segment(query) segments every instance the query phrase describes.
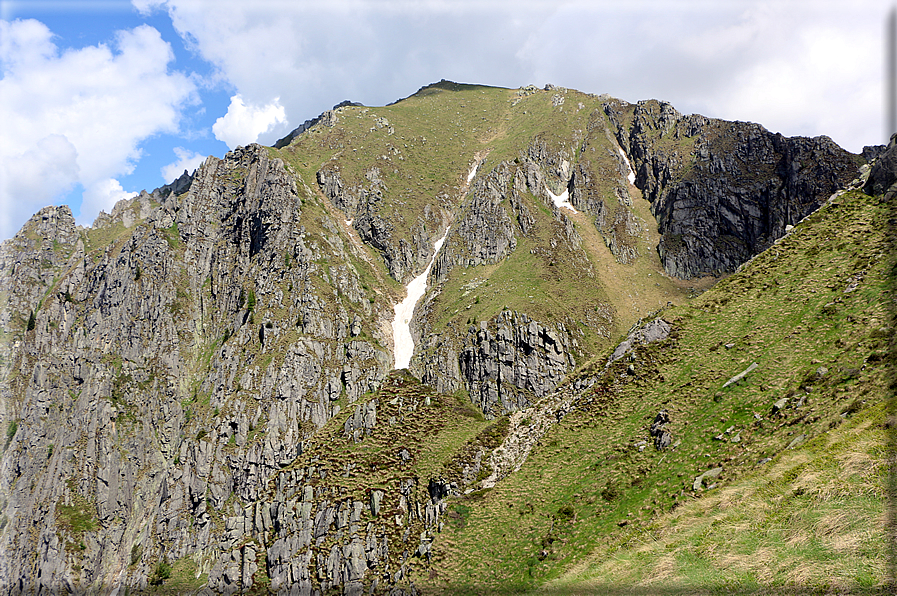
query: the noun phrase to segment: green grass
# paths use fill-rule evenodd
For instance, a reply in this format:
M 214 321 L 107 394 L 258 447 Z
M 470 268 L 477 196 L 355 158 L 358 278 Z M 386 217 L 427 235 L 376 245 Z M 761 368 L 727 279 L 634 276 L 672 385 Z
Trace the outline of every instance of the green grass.
M 8 422 L 6 432 L 6 440 L 4 445 L 4 449 L 9 445 L 14 437 L 18 430 L 18 423 L 15 419 Z
M 180 236 L 177 222 L 175 222 L 168 228 L 162 230 L 164 238 L 172 250 L 177 250 L 180 246 Z
M 95 253 L 105 250 L 110 246 L 124 239 L 127 232 L 131 230 L 119 222 L 95 228 L 93 227 L 87 229 L 85 234 L 84 243 L 88 252 Z
M 68 484 L 68 504 L 63 497 L 57 502 L 55 507 L 57 524 L 65 533 L 64 543 L 66 551 L 74 555 L 74 560 L 76 565 L 85 549 L 84 534 L 95 531 L 100 528 L 96 513 L 96 505 L 80 493 L 75 486 L 74 482 L 70 480 Z
M 76 498 L 72 505 L 57 504 L 57 509 L 60 520 L 67 529 L 74 534 L 77 535 L 96 530 L 98 525 L 93 507 L 88 501 Z
M 197 574 L 198 565 L 191 557 L 184 557 L 169 564 L 165 559 L 157 561 L 153 567 L 148 580 L 150 584 L 147 588 L 147 593 L 163 595 L 169 595 L 194 593 L 203 587 L 208 581 L 207 573 Z
M 857 419 L 799 451 L 784 452 L 763 474 L 757 473 L 693 502 L 658 520 L 640 532 L 593 551 L 588 560 L 545 588 L 546 592 L 578 593 L 624 584 L 663 589 L 687 588 L 695 593 L 715 593 L 727 587 L 741 591 L 763 588 L 825 591 L 878 592 L 886 575 L 887 545 L 882 531 L 886 514 L 884 464 L 876 449 L 887 440 L 879 425 L 884 417 L 883 404 L 867 409 Z

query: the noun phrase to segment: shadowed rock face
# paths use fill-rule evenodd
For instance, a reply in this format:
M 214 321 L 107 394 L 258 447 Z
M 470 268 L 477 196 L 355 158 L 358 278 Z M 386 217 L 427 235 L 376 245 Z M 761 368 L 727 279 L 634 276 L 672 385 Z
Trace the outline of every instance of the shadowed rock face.
M 606 103 L 605 111 L 617 127 L 616 136 L 627 152 L 636 172 L 636 184 L 650 202 L 662 237 L 658 250 L 667 274 L 682 278 L 729 272 L 782 236 L 786 225 L 793 225 L 814 211 L 834 193 L 856 177 L 859 159 L 839 147 L 827 137 L 805 138 L 787 138 L 753 123 L 720 121 L 696 115 L 683 116 L 665 102 L 642 101 L 634 106 L 612 102 Z
M 877 160 L 872 166 L 869 177 L 864 189 L 867 194 L 874 195 L 884 194 L 887 201 L 891 200 L 895 194 L 890 190 L 897 180 L 897 133 L 891 137 L 891 139 L 886 150 L 879 155 Z

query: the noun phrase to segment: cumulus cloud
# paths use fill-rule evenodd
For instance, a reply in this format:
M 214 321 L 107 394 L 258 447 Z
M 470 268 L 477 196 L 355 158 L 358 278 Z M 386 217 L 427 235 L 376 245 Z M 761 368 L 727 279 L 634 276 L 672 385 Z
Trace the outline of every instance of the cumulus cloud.
M 135 197 L 138 193 L 125 191 L 117 180 L 109 178 L 96 181 L 85 188 L 81 210 L 82 214 L 86 212 L 97 214 L 101 211 L 105 211 L 109 213 L 118 201 L 128 199 Z
M 256 142 L 262 134 L 270 131 L 278 124 L 286 122 L 285 111 L 279 102 L 279 98 L 275 98 L 273 102 L 261 106 L 245 104 L 240 94 L 232 97 L 227 113 L 216 121 L 212 128 L 215 137 L 225 143 L 232 149 L 238 146 Z
M 191 173 L 205 161 L 206 156 L 186 149 L 182 147 L 175 147 L 173 150 L 178 160 L 161 168 L 161 174 L 165 185 L 170 183 L 182 175 L 184 171 Z
M 78 221 L 90 224 L 100 207 L 109 203 L 101 196 L 119 196 L 108 180 L 131 172 L 140 155 L 139 142 L 154 134 L 177 131 L 182 108 L 195 99 L 195 84 L 185 75 L 167 70 L 174 53 L 155 28 L 144 26 L 118 32 L 111 47 L 105 44 L 61 51 L 54 44 L 52 31 L 36 20 L 0 21 L 0 113 L 7 115 L 0 130 L 0 204 L 5 210 L 5 220 L 0 223 L 0 237 L 8 237 L 37 209 L 53 202 L 80 183 L 87 191 Z
M 16 151 L 14 147 L 4 148 L 0 158 L 0 238 L 9 237 L 40 207 L 53 203 L 57 196 L 74 188 L 79 179 L 78 154 L 73 144 L 64 136 L 56 134 L 41 138 L 22 151 Z

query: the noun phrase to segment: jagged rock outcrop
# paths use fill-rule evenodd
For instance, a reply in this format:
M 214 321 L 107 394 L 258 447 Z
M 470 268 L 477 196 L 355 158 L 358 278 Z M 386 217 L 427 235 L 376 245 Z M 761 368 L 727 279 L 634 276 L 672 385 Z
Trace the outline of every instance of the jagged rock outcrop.
M 769 246 L 784 233 L 786 225 L 793 225 L 818 208 L 833 193 L 855 177 L 859 164 L 854 157 L 826 137 L 806 138 L 787 138 L 753 123 L 720 121 L 697 115 L 683 116 L 667 103 L 650 100 L 631 105 L 616 101 L 605 103 L 605 111 L 616 129 L 616 136 L 636 171 L 636 184 L 650 202 L 662 237 L 658 248 L 665 270 L 671 275 L 683 278 L 734 271 L 738 265 Z
M 897 134 L 892 136 L 886 149 L 876 156 L 876 159 L 871 168 L 868 179 L 864 187 L 864 191 L 871 195 L 885 195 L 886 200 L 893 198 L 892 187 L 897 180 Z
M 616 146 L 603 114 L 596 111 L 590 116 L 587 132 L 576 131 L 574 141 L 578 155 L 574 156 L 564 148 L 551 149 L 543 137 L 538 136 L 532 141 L 522 159 L 526 183 L 531 192 L 551 203 L 547 190 L 557 194 L 568 191 L 570 203 L 577 209 L 593 216 L 595 225 L 611 252 L 620 263 L 631 264 L 638 256 L 636 241 L 641 231 L 641 225 L 632 211 L 632 200 L 627 185 L 628 168 L 623 155 L 615 148 L 607 147 L 611 143 Z
M 529 394 L 540 397 L 554 390 L 564 378 L 567 371 L 575 365 L 572 355 L 572 346 L 565 330 L 557 331 L 546 328 L 531 320 L 525 315 L 519 315 L 515 312 L 505 311 L 496 318 L 494 335 L 486 322 L 480 323 L 480 329 L 467 331 L 469 335 L 475 334 L 475 343 L 462 351 L 459 356 L 459 369 L 472 398 L 485 414 L 501 415 L 526 407 L 529 403 Z
M 472 267 L 484 264 L 493 264 L 509 255 L 517 246 L 516 233 L 517 229 L 502 202 L 510 193 L 512 209 L 517 204 L 518 220 L 522 216 L 524 222 L 521 229 L 527 225 L 526 206 L 521 206 L 516 191 L 508 192 L 515 178 L 508 164 L 502 163 L 487 175 L 477 178 L 469 196 L 470 200 L 459 220 L 451 227 L 444 249 L 436 256 L 431 277 L 437 283 L 445 278 L 454 267 Z
M 533 397 L 542 397 L 555 389 L 575 365 L 573 341 L 561 323 L 554 329 L 542 325 L 522 313 L 504 311 L 491 321 L 483 321 L 477 326 L 472 326 L 451 344 L 446 338 L 433 336 L 423 345 L 424 354 L 421 358 L 421 380 L 442 392 L 452 392 L 462 387 L 466 389 L 475 405 L 488 417 L 501 416 L 528 406 Z
M 632 327 L 626 337 L 613 351 L 607 365 L 622 358 L 628 353 L 632 351 L 635 346 L 647 344 L 662 340 L 667 338 L 672 330 L 672 326 L 662 318 L 658 317 L 643 325 L 641 320 Z
M 602 191 L 598 180 L 591 170 L 591 163 L 581 162 L 574 167 L 569 186 L 571 203 L 578 209 L 595 216 L 595 224 L 608 247 L 619 262 L 626 264 L 632 263 L 638 256 L 636 241 L 641 231 L 641 225 L 631 209 L 632 202 L 627 189 L 622 183 L 614 186 L 615 202 L 609 203 L 602 198 Z M 621 175 L 621 180 L 626 179 Z
M 202 573 L 220 565 L 229 587 L 236 574 L 251 575 L 263 550 L 243 549 L 219 562 L 219 542 L 228 540 L 214 521 L 214 511 L 239 501 L 258 499 L 269 477 L 302 453 L 302 442 L 345 404 L 378 387 L 389 368 L 388 338 L 380 332 L 390 315 L 390 305 L 367 295 L 331 222 L 309 195 L 303 209 L 294 176 L 264 149 L 253 145 L 205 162 L 193 176 L 121 204 L 87 230 L 77 228 L 67 207 L 45 209 L 0 250 L 0 269 L 9 289 L 2 311 L 3 330 L 18 339 L 8 347 L 1 424 L 11 430 L 0 470 L 0 502 L 7 522 L 0 536 L 0 575 L 23 591 L 103 589 L 145 586 L 157 560 L 193 557 Z
M 374 168 L 369 170 L 367 178 L 369 186 L 365 187 L 360 185 L 350 187 L 343 181 L 338 164 L 329 164 L 317 172 L 317 181 L 324 195 L 348 217 L 364 242 L 372 246 L 382 254 L 392 277 L 400 281 L 406 281 L 418 274 L 425 268 L 433 254 L 433 246 L 444 226 L 445 216 L 436 214 L 435 210 L 427 209 L 411 228 L 409 238 L 398 237 L 393 220 L 379 213 L 384 206 L 384 193 L 387 189 Z

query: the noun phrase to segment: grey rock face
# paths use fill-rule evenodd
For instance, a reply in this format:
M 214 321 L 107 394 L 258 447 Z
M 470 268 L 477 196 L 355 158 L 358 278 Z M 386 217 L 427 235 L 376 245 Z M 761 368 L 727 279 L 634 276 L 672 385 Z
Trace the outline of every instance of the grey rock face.
M 886 150 L 881 153 L 873 164 L 870 174 L 864 189 L 867 194 L 875 195 L 888 193 L 888 192 L 897 180 L 897 135 L 893 135 Z M 890 192 L 885 198 L 893 198 Z
M 411 226 L 409 239 L 397 237 L 394 221 L 380 212 L 384 207 L 384 194 L 388 189 L 380 179 L 375 169 L 369 170 L 367 178 L 368 186 L 350 186 L 344 182 L 338 163 L 327 163 L 316 175 L 318 184 L 327 198 L 353 222 L 353 226 L 363 241 L 373 247 L 383 255 L 391 276 L 396 280 L 404 282 L 423 271 L 433 254 L 434 245 L 445 226 L 446 217 L 430 209 L 425 210 L 424 216 Z
M 667 410 L 661 410 L 657 415 L 652 423 L 649 431 L 654 440 L 654 447 L 659 451 L 667 449 L 672 443 L 672 433 L 666 427 L 670 422 L 670 418 Z
M 571 195 L 571 203 L 578 209 L 595 216 L 595 223 L 606 244 L 618 261 L 625 264 L 631 263 L 639 256 L 635 242 L 641 230 L 641 226 L 630 209 L 631 199 L 624 183 L 625 175 L 621 173 L 620 182 L 615 186 L 616 204 L 609 203 L 604 200 L 597 181 L 586 164 L 581 162 L 575 165 L 570 183 Z
M 366 295 L 343 241 L 313 195 L 299 196 L 295 176 L 261 147 L 254 145 L 231 152 L 222 160 L 210 158 L 193 175 L 119 205 L 86 230 L 76 227 L 68 207 L 42 209 L 15 237 L 0 246 L 0 271 L 7 289 L 0 313 L 0 327 L 14 340 L 3 344 L 1 425 L 18 429 L 0 459 L 0 501 L 7 523 L 0 533 L 0 577 L 27 592 L 145 587 L 157 561 L 192 558 L 209 577 L 211 590 L 231 594 L 257 574 L 265 536 L 280 524 L 299 523 L 262 505 L 219 526 L 211 515 L 239 501 L 255 502 L 266 493 L 268 480 L 302 453 L 302 443 L 339 410 L 337 399 L 352 404 L 364 393 L 378 388 L 392 359 L 381 331 L 392 316 L 390 305 Z M 299 547 L 290 542 L 268 552 L 272 584 L 311 586 L 305 555 L 283 559 L 277 556 Z M 63 520 L 79 510 L 88 517 L 86 528 L 73 534 Z M 258 539 L 256 546 L 236 544 L 244 531 Z
M 711 482 L 719 478 L 723 471 L 723 467 L 717 467 L 709 470 L 696 477 L 692 485 L 693 490 L 698 491 L 702 490 L 706 485 L 709 489 L 716 485 Z
M 360 442 L 365 435 L 370 435 L 371 431 L 376 425 L 376 412 L 377 400 L 372 400 L 364 404 L 359 404 L 356 408 L 354 415 L 346 420 L 344 427 L 344 433 L 346 437 L 351 437 L 354 442 Z
M 611 356 L 609 362 L 610 363 L 620 359 L 633 349 L 636 345 L 656 342 L 667 338 L 672 330 L 672 326 L 666 321 L 661 318 L 657 318 L 641 326 L 638 322 L 630 331 L 626 339 L 617 346 Z
M 506 310 L 497 317 L 493 334 L 488 325 L 481 325 L 478 330 L 468 330 L 468 336 L 475 334 L 475 343 L 462 351 L 459 355 L 460 371 L 471 397 L 484 413 L 492 416 L 506 414 L 527 406 L 529 402 L 529 395 L 540 397 L 554 390 L 563 379 L 568 369 L 574 366 L 569 339 L 565 330 L 558 331 L 547 328 L 523 315 Z
M 733 271 L 738 265 L 769 246 L 785 233 L 785 225 L 793 225 L 812 212 L 856 176 L 858 167 L 853 156 L 839 147 L 827 137 L 805 138 L 787 138 L 752 123 L 718 121 L 695 115 L 683 116 L 666 102 L 640 101 L 633 109 L 627 125 L 624 115 L 628 108 L 615 101 L 607 103 L 604 110 L 617 127 L 616 136 L 628 155 L 636 172 L 636 183 L 650 203 L 663 239 L 658 247 L 665 270 L 671 275 L 682 278 Z
M 502 204 L 506 189 L 511 181 L 511 174 L 507 165 L 503 164 L 487 175 L 476 180 L 471 195 L 472 201 L 464 216 L 452 230 L 453 250 L 441 253 L 439 272 L 447 271 L 446 263 L 450 258 L 455 266 L 464 266 L 468 267 L 494 263 L 510 254 L 517 246 L 513 222 Z
M 472 326 L 456 341 L 463 346 L 458 352 L 446 346 L 437 346 L 432 354 L 422 356 L 420 360 L 426 363 L 421 369 L 421 380 L 441 391 L 453 391 L 463 385 L 468 391 L 472 401 L 489 417 L 501 416 L 525 407 L 531 402 L 532 397 L 541 397 L 553 391 L 562 381 L 575 364 L 572 342 L 566 329 L 560 324 L 555 328 L 546 327 L 517 311 L 504 311 L 491 321 Z

